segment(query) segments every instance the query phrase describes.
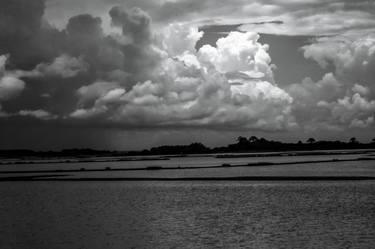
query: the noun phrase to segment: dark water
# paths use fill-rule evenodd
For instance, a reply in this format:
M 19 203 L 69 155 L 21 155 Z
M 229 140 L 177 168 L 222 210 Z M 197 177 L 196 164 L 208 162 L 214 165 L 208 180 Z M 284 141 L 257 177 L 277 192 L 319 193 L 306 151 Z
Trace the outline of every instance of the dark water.
M 0 182 L 0 248 L 35 248 L 39 249 L 70 248 L 252 248 L 375 248 L 375 181 L 362 182 L 273 182 L 269 183 L 245 182 L 112 182 Z

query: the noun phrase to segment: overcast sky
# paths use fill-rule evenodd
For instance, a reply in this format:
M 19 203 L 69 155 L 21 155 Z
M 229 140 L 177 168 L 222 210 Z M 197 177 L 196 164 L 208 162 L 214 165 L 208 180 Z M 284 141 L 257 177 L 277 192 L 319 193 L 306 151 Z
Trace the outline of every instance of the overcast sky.
M 374 138 L 375 92 L 375 1 L 328 0 L 172 0 L 0 0 L 0 149 L 56 149 L 76 147 L 87 147 L 105 149 L 140 149 L 165 144 L 185 144 L 198 141 L 210 146 L 223 145 L 233 141 L 238 135 L 249 136 L 254 135 L 276 140 L 291 141 L 305 140 L 309 138 L 347 140 L 354 135 L 364 143 Z

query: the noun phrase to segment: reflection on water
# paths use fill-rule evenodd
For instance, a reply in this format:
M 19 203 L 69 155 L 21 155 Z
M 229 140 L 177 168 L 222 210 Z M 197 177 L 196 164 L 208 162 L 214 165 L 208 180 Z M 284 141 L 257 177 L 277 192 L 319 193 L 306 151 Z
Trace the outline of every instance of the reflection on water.
M 20 182 L 10 183 L 2 182 L 0 186 L 0 248 L 153 248 L 320 248 L 375 248 L 375 182 L 324 182 L 272 183 L 222 182 L 218 183 L 188 182 L 131 182 Z

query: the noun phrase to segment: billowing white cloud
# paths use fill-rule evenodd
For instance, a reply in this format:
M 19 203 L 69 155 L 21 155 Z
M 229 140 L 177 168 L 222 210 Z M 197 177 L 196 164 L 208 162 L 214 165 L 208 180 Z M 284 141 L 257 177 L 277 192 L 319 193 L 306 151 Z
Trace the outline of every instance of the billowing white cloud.
M 313 59 L 323 68 L 334 67 L 334 72 L 328 75 L 336 80 L 327 80 L 327 74 L 322 80 L 316 84 L 310 84 L 309 88 L 305 81 L 301 84 L 293 84 L 288 88 L 288 92 L 297 100 L 304 105 L 308 103 L 318 109 L 314 115 L 314 119 L 337 127 L 347 127 L 364 129 L 370 127 L 373 123 L 375 96 L 375 86 L 372 84 L 375 76 L 374 70 L 375 62 L 375 38 L 373 34 L 362 36 L 354 32 L 349 32 L 345 34 L 318 38 L 312 41 L 312 43 L 303 47 L 304 55 L 307 59 Z
M 297 126 L 291 113 L 292 97 L 274 83 L 272 71 L 271 59 L 267 51 L 269 46 L 258 43 L 259 34 L 250 32 L 244 33 L 234 32 L 219 40 L 216 47 L 206 45 L 196 51 L 195 44 L 203 34 L 196 27 L 173 24 L 155 36 L 156 38 L 150 46 L 159 51 L 160 56 L 157 64 L 151 71 L 146 67 L 138 73 L 150 76 L 147 80 L 138 82 L 132 85 L 125 81 L 111 82 L 99 81 L 76 90 L 81 100 L 77 109 L 69 117 L 82 119 L 99 117 L 107 122 L 121 125 L 138 127 L 143 126 L 182 126 L 215 127 L 223 129 L 247 129 L 280 130 L 292 128 Z
M 367 36 L 356 38 L 348 36 L 339 36 L 318 38 L 314 43 L 307 45 L 303 47 L 305 58 L 311 58 L 318 62 L 322 67 L 326 67 L 330 63 L 334 64 L 338 73 L 343 73 L 349 70 L 362 68 L 366 69 L 374 59 L 375 47 L 375 36 L 371 35 L 367 35 Z
M 181 23 L 171 23 L 168 27 L 164 29 L 160 37 L 163 49 L 168 52 L 169 56 L 173 57 L 178 55 L 182 55 L 186 51 L 194 53 L 196 44 L 203 35 L 203 32 L 199 32 L 196 28 L 180 24 Z
M 352 35 L 343 35 L 331 37 L 319 38 L 311 44 L 307 45 L 303 47 L 305 57 L 316 61 L 320 65 L 325 68 L 329 65 L 333 65 L 335 69 L 335 77 L 339 79 L 348 89 L 354 88 L 362 94 L 369 92 L 375 93 L 375 86 L 373 83 L 375 76 L 375 72 L 373 69 L 375 66 L 375 35 L 371 34 L 364 36 Z M 359 85 L 365 86 L 360 89 L 359 90 Z M 369 97 L 375 98 L 375 96 L 373 95 Z
M 216 47 L 212 47 L 211 45 L 205 45 L 200 48 L 198 55 L 201 62 L 214 66 L 217 71 L 221 73 L 229 73 L 236 72 L 244 74 L 252 78 L 263 78 L 268 81 L 273 81 L 273 76 L 271 64 L 271 59 L 268 53 L 268 45 L 263 45 L 258 42 L 259 36 L 257 33 L 249 32 L 244 33 L 236 32 L 231 32 L 227 37 L 221 38 L 216 42 Z

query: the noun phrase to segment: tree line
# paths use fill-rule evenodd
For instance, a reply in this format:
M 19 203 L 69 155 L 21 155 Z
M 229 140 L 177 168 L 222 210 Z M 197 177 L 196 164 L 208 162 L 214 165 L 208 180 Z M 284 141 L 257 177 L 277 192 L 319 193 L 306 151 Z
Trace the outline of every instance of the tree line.
M 44 151 L 22 150 L 0 150 L 0 157 L 4 158 L 39 157 L 50 158 L 61 157 L 88 157 L 119 156 L 131 156 L 154 155 L 178 155 L 180 156 L 188 154 L 228 153 L 255 152 L 299 151 L 318 150 L 331 150 L 354 149 L 375 149 L 375 139 L 374 137 L 370 143 L 361 143 L 354 137 L 350 138 L 347 142 L 339 141 L 331 141 L 317 140 L 313 138 L 308 138 L 305 142 L 299 141 L 296 143 L 287 143 L 278 141 L 268 140 L 264 138 L 259 138 L 255 136 L 245 137 L 240 135 L 235 142 L 226 146 L 210 148 L 201 143 L 198 142 L 187 145 L 170 145 L 154 147 L 152 148 L 139 151 L 113 151 L 105 150 L 83 149 L 67 149 L 59 151 Z

